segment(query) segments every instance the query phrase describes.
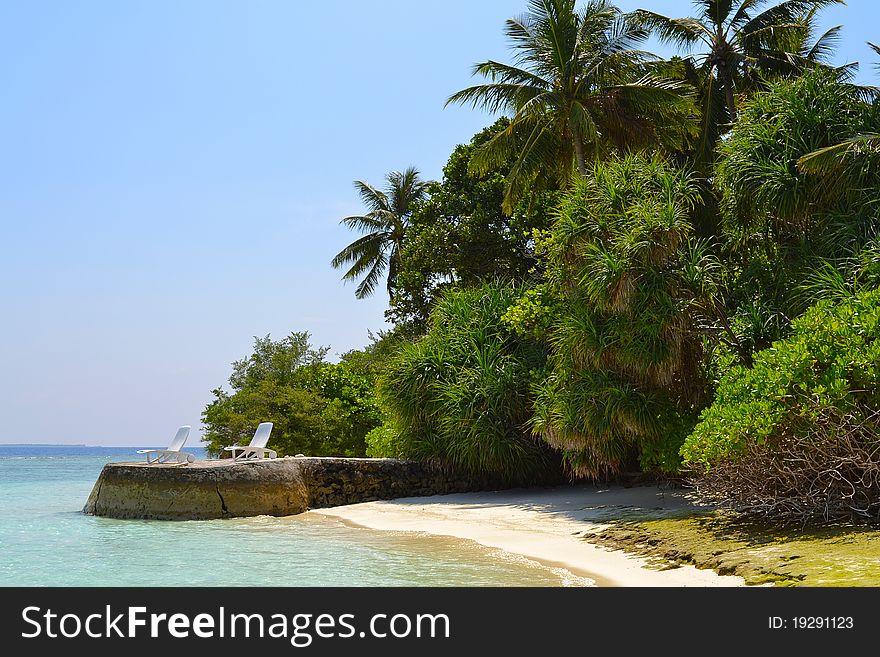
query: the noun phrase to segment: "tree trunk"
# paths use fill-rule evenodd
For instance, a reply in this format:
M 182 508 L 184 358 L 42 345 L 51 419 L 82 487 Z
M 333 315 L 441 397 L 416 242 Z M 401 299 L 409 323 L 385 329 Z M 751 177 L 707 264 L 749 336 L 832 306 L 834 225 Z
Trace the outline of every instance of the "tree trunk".
M 726 62 L 722 60 L 718 62 L 717 66 L 719 82 L 723 85 L 725 92 L 725 98 L 731 125 L 736 122 L 737 117 L 737 113 L 733 88 L 733 80 Z
M 579 137 L 575 136 L 573 139 L 573 143 L 575 152 L 577 167 L 582 177 L 585 177 L 589 174 L 586 166 L 583 143 Z
M 725 84 L 725 91 L 729 114 L 731 124 L 735 123 L 737 118 L 737 113 L 732 85 L 729 82 Z

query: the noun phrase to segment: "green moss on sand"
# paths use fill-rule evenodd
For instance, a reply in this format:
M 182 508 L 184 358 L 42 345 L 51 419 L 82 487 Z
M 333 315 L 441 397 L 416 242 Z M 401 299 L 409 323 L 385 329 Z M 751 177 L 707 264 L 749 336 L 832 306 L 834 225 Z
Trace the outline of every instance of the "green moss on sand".
M 712 568 L 721 574 L 735 574 L 743 577 L 748 585 L 769 584 L 796 586 L 880 586 L 880 530 L 840 527 L 783 530 L 745 521 L 721 511 L 710 514 L 675 517 L 648 517 L 616 521 L 602 531 L 586 536 L 587 540 L 615 549 L 621 549 L 646 556 L 656 568 L 669 568 L 691 563 L 700 568 Z

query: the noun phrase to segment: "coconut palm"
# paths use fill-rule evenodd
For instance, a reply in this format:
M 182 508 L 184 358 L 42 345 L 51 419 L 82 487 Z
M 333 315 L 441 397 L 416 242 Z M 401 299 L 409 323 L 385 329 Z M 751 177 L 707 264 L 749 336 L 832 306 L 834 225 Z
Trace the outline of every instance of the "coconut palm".
M 842 0 L 788 0 L 763 9 L 767 0 L 697 0 L 695 4 L 699 13 L 698 17 L 672 18 L 646 10 L 638 10 L 632 14 L 638 23 L 654 32 L 662 41 L 693 53 L 686 58 L 687 78 L 699 89 L 702 108 L 701 156 L 713 148 L 725 125 L 732 124 L 737 118 L 736 95 L 757 87 L 765 75 L 793 75 L 813 64 L 825 62 L 839 33 L 839 27 L 833 27 L 814 41 L 816 11 L 831 4 L 840 4 Z
M 343 276 L 343 280 L 352 280 L 362 279 L 355 290 L 355 296 L 360 299 L 370 296 L 387 269 L 387 291 L 392 297 L 400 264 L 400 248 L 404 239 L 410 216 L 416 205 L 425 195 L 428 183 L 420 179 L 418 170 L 411 167 L 402 172 L 395 170 L 386 176 L 387 186 L 386 191 L 380 191 L 368 183 L 358 180 L 354 184 L 368 210 L 367 214 L 346 217 L 340 221 L 349 228 L 367 233 L 347 246 L 334 257 L 331 263 L 334 269 L 351 265 Z
M 580 11 L 575 10 L 575 0 L 529 0 L 529 13 L 507 21 L 505 31 L 517 54 L 513 65 L 489 60 L 475 65 L 472 74 L 487 77 L 489 82 L 464 89 L 452 95 L 446 103 L 470 104 L 494 112 L 505 111 L 513 114 L 508 128 L 494 137 L 478 153 L 473 162 L 478 170 L 487 171 L 513 154 L 514 162 L 509 175 L 504 205 L 507 212 L 524 187 L 540 174 L 566 187 L 571 178 L 573 161 L 582 176 L 588 173 L 588 157 L 609 145 L 621 146 L 661 140 L 665 137 L 660 125 L 677 123 L 670 118 L 683 114 L 683 85 L 647 75 L 645 64 L 653 57 L 635 47 L 647 37 L 647 30 L 632 23 L 625 14 L 605 0 L 592 0 Z

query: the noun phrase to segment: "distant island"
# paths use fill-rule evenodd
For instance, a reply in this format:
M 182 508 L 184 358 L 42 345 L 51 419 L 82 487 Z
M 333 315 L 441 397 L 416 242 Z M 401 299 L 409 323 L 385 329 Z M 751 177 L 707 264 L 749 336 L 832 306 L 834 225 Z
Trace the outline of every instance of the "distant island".
M 7 447 L 55 447 L 60 448 L 81 447 L 79 448 L 88 447 L 98 447 L 82 444 L 63 444 L 41 443 L 0 443 L 0 448 Z

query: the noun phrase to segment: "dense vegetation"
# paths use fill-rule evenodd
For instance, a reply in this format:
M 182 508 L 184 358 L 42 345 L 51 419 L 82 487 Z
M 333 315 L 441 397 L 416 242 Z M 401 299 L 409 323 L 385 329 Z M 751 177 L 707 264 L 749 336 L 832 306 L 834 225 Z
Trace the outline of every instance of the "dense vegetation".
M 693 477 L 706 498 L 783 518 L 880 520 L 877 467 L 877 286 L 880 276 L 880 91 L 852 84 L 854 65 L 831 65 L 839 28 L 817 33 L 819 12 L 837 0 L 699 0 L 693 17 L 669 18 L 645 8 L 627 15 L 605 0 L 527 0 L 527 13 L 504 24 L 515 59 L 475 64 L 480 83 L 452 94 L 448 101 L 506 114 L 453 151 L 439 181 L 423 181 L 415 169 L 389 173 L 384 190 L 357 181 L 367 213 L 342 220 L 361 235 L 333 259 L 360 298 L 374 293 L 385 275 L 393 330 L 338 364 L 326 363 L 321 349 L 259 341 L 253 358 L 236 365 L 232 395 L 218 390 L 205 415 L 213 448 L 245 438 L 258 420 L 274 419 L 285 451 L 417 458 L 518 483 L 536 483 L 560 474 L 606 480 L 632 472 Z M 667 61 L 641 49 L 652 35 L 680 51 Z M 266 350 L 280 354 L 280 372 L 263 364 Z
M 266 421 L 274 422 L 270 445 L 282 456 L 300 453 L 312 456 L 365 456 L 365 435 L 379 424 L 379 412 L 373 391 L 372 376 L 363 354 L 351 353 L 335 364 L 325 362 L 327 348 L 312 348 L 307 333 L 299 332 L 274 342 L 269 336 L 255 340 L 254 351 L 249 357 L 233 363 L 233 373 L 230 378 L 231 393 L 219 388 L 213 391 L 214 399 L 202 414 L 208 451 L 220 455 L 224 446 L 249 443 L 257 424 Z
M 548 448 L 533 437 L 526 427 L 532 409 L 531 384 L 544 365 L 545 353 L 541 343 L 518 337 L 502 321 L 501 316 L 517 297 L 518 290 L 510 284 L 489 283 L 481 286 L 447 291 L 434 309 L 426 336 L 404 346 L 390 364 L 383 378 L 382 398 L 389 415 L 385 434 L 380 436 L 391 455 L 400 455 L 447 464 L 473 474 L 487 474 L 497 479 L 519 484 L 534 483 L 547 478 L 555 461 Z M 373 446 L 373 453 L 381 451 L 379 444 Z
M 823 300 L 793 322 L 792 335 L 757 354 L 751 367 L 735 366 L 725 374 L 718 388 L 714 403 L 702 413 L 700 421 L 682 449 L 686 464 L 703 476 L 698 480 L 699 490 L 707 497 L 777 516 L 780 512 L 802 519 L 876 519 L 880 510 L 880 307 L 880 290 L 874 289 L 835 303 Z
M 692 238 L 693 228 L 688 216 L 699 195 L 692 176 L 657 157 L 632 156 L 607 158 L 586 177 L 581 178 L 559 207 L 554 226 L 545 244 L 546 280 L 542 290 L 543 325 L 552 356 L 548 375 L 539 384 L 532 426 L 549 444 L 563 451 L 568 469 L 575 474 L 598 477 L 616 474 L 628 466 L 658 467 L 673 473 L 679 465 L 678 450 L 693 423 L 692 416 L 706 401 L 705 382 L 701 365 L 703 347 L 697 319 L 714 284 L 715 265 L 704 243 Z M 513 313 L 516 318 L 530 302 L 527 297 Z M 525 312 L 525 317 L 540 317 L 541 309 Z

